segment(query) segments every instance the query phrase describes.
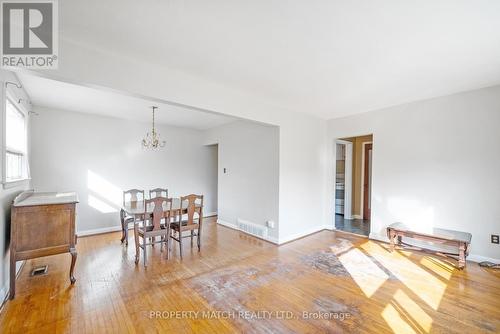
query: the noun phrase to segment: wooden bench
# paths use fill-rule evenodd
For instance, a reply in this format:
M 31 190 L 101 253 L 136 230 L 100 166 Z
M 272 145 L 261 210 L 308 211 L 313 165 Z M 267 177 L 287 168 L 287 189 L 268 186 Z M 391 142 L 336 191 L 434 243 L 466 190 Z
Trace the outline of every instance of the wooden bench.
M 427 247 L 417 247 L 423 250 L 427 250 L 447 256 L 451 256 L 458 260 L 458 268 L 463 269 L 466 264 L 466 258 L 469 252 L 469 247 L 472 236 L 470 233 L 444 229 L 434 228 L 428 232 L 421 232 L 414 230 L 402 223 L 394 223 L 387 227 L 387 232 L 390 243 L 390 248 L 392 252 L 396 243 L 400 246 L 406 245 L 407 246 L 415 247 L 416 246 L 402 242 L 402 237 L 431 242 L 439 246 L 434 245 Z M 449 252 L 448 250 L 442 251 L 438 249 L 440 245 L 445 246 L 457 247 L 457 252 Z

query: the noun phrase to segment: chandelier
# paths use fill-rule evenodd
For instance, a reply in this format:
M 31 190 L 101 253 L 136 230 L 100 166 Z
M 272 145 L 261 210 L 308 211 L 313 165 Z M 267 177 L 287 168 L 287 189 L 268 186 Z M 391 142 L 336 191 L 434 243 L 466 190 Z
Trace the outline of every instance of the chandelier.
M 155 110 L 159 107 L 153 106 L 152 107 L 152 130 L 146 134 L 146 136 L 142 141 L 142 148 L 155 149 L 164 147 L 166 143 L 164 140 L 160 140 L 160 135 L 156 132 L 155 125 Z

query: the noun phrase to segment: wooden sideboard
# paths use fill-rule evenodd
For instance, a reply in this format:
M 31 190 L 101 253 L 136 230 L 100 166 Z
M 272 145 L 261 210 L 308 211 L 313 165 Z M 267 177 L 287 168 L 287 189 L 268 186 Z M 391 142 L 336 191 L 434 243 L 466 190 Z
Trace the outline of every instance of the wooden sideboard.
M 22 193 L 16 197 L 12 205 L 11 216 L 10 268 L 10 299 L 14 299 L 15 293 L 16 261 L 52 255 L 69 252 L 72 257 L 69 276 L 72 285 L 76 280 L 73 274 L 77 256 L 75 226 L 77 197 L 76 193 L 59 193 L 37 192 L 30 190 Z

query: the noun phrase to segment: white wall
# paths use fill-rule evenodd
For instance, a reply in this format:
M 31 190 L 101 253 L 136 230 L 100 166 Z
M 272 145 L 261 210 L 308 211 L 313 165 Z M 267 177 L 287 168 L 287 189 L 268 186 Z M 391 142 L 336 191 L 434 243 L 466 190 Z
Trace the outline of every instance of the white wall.
M 10 208 L 13 200 L 21 191 L 29 189 L 29 181 L 24 181 L 14 187 L 6 189 L 0 184 L 0 304 L 7 294 L 9 287 L 10 253 L 9 251 L 10 243 Z M 19 82 L 14 74 L 8 71 L 0 70 L 0 95 L 1 99 L 0 108 L 0 115 L 3 115 L 3 108 L 5 108 L 5 81 L 15 82 L 19 84 Z M 14 87 L 10 84 L 8 87 L 9 91 L 16 95 L 20 98 L 27 99 L 27 96 L 23 89 L 12 88 Z M 4 135 L 3 131 L 4 127 L 3 122 L 3 117 L 0 117 L 0 142 L 2 142 Z M 4 159 L 3 154 L 0 154 L 0 175 L 2 175 L 2 171 L 4 167 Z M 31 149 L 28 145 L 28 151 Z M 28 119 L 28 125 L 30 123 Z
M 280 127 L 280 203 L 279 207 L 280 223 L 279 237 L 280 244 L 326 228 L 334 227 L 326 222 L 326 199 L 327 189 L 326 174 L 327 170 L 326 121 L 305 116 L 297 115 L 282 120 Z
M 217 143 L 219 151 L 218 186 L 218 217 L 220 221 L 234 227 L 239 219 L 252 222 L 259 225 L 266 226 L 266 221 L 275 221 L 275 229 L 268 229 L 270 240 L 278 243 L 279 203 L 279 127 L 259 124 L 246 121 L 238 121 L 229 124 L 207 130 L 205 136 L 205 144 L 212 144 Z M 226 173 L 222 172 L 226 167 Z
M 168 63 L 163 66 L 150 65 L 146 62 L 135 60 L 122 54 L 117 54 L 104 49 L 96 49 L 79 43 L 74 40 L 62 39 L 59 44 L 60 50 L 59 66 L 58 70 L 42 71 L 44 75 L 72 82 L 81 83 L 93 86 L 104 87 L 174 102 L 186 104 L 208 110 L 242 118 L 274 125 L 280 127 L 279 149 L 280 153 L 279 161 L 280 178 L 279 182 L 280 194 L 279 207 L 280 224 L 279 231 L 280 243 L 317 230 L 332 225 L 325 219 L 328 211 L 327 200 L 328 183 L 326 177 L 329 171 L 327 167 L 326 122 L 322 119 L 281 108 L 250 93 L 241 91 L 197 76 L 170 68 Z
M 166 141 L 166 147 L 159 151 L 144 150 L 141 146 L 141 141 L 146 132 L 150 130 L 151 124 L 116 119 L 102 116 L 41 108 L 35 108 L 39 115 L 32 118 L 32 186 L 38 191 L 76 191 L 81 199 L 78 206 L 77 231 L 87 231 L 104 230 L 119 226 L 118 208 L 122 200 L 122 190 L 134 188 L 147 190 L 158 187 L 168 187 L 171 198 L 192 193 L 205 194 L 205 214 L 216 210 L 216 191 L 214 177 L 217 157 L 212 149 L 202 145 L 203 132 L 195 130 L 159 125 L 157 130 Z
M 385 227 L 396 221 L 401 221 L 420 229 L 431 226 L 464 231 L 472 233 L 471 259 L 480 260 L 484 258 L 500 259 L 500 245 L 490 244 L 490 234 L 500 234 L 500 86 L 488 88 L 404 105 L 350 117 L 329 121 L 328 141 L 332 160 L 334 156 L 334 139 L 339 138 L 373 133 L 373 153 L 372 224 L 370 237 L 386 240 Z M 329 202 L 333 203 L 333 164 L 330 160 L 330 195 Z M 333 206 L 329 206 L 330 220 L 332 219 Z

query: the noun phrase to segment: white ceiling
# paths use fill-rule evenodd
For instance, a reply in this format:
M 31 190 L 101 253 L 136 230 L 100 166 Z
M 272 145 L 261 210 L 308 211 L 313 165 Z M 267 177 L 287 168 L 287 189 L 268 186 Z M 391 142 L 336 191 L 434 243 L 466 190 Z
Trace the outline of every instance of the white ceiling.
M 206 112 L 180 106 L 176 106 L 104 90 L 86 87 L 22 73 L 17 73 L 18 77 L 29 96 L 33 105 L 70 111 L 95 114 L 143 122 L 151 122 L 152 112 L 151 106 L 155 105 L 159 107 L 155 114 L 157 123 L 202 130 L 214 127 L 235 121 L 235 118 Z
M 377 109 L 398 104 L 494 85 L 500 83 L 500 0 L 423 0 L 417 1 L 383 0 L 354 1 L 350 0 L 305 1 L 301 0 L 247 1 L 226 0 L 198 1 L 173 0 L 163 1 L 86 0 L 82 1 L 59 1 L 61 37 L 130 57 L 198 75 L 213 81 L 257 94 L 264 99 L 285 108 L 331 118 Z

